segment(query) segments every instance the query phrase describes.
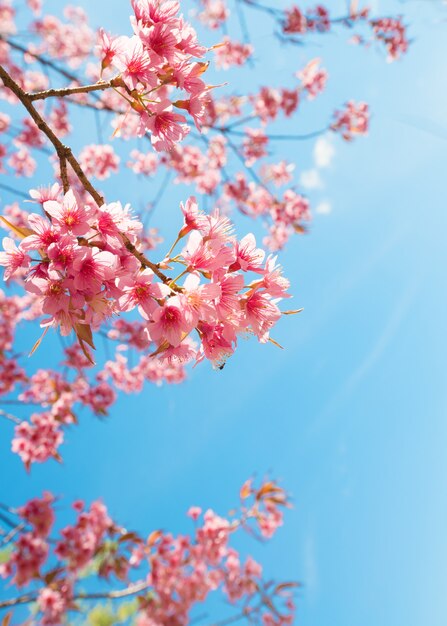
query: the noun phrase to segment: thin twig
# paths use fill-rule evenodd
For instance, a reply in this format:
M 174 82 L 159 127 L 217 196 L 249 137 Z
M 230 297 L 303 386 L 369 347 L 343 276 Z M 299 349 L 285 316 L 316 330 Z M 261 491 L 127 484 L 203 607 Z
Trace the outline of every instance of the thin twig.
M 82 600 L 113 599 L 120 599 L 134 595 L 148 589 L 149 585 L 146 581 L 143 583 L 138 583 L 121 590 L 90 593 L 80 592 L 73 595 L 73 600 Z M 4 608 L 13 607 L 19 605 L 28 604 L 36 601 L 38 596 L 35 594 L 24 594 L 24 595 L 0 601 L 0 609 Z
M 21 420 L 15 416 L 9 413 L 8 413 L 2 409 L 0 409 L 0 415 L 13 422 L 16 424 L 20 424 L 21 422 Z
M 26 522 L 22 521 L 14 528 L 7 534 L 2 538 L 1 545 L 3 546 L 7 545 L 14 537 L 17 534 L 26 527 Z
M 111 87 L 112 87 L 112 81 L 104 82 L 76 87 L 59 89 L 50 89 L 30 94 L 30 100 L 33 101 L 45 99 L 51 97 L 63 97 L 78 94 L 88 93 L 96 91 L 102 91 Z
M 302 141 L 312 139 L 321 135 L 330 130 L 330 127 L 326 127 L 326 128 L 300 135 L 272 134 L 266 134 L 266 136 L 269 140 L 276 141 Z M 227 128 L 214 128 L 212 129 L 219 131 L 225 135 L 230 134 L 234 136 L 247 137 L 246 133 L 242 131 L 235 131 L 231 129 Z
M 29 194 L 22 191 L 9 186 L 2 183 L 0 183 L 0 189 L 19 196 L 25 199 L 29 200 Z
M 79 82 L 78 78 L 73 74 L 60 67 L 52 61 L 46 58 L 39 54 L 31 52 L 28 48 L 11 40 L 4 36 L 0 35 L 0 40 L 4 41 L 12 48 L 34 58 L 37 61 L 41 63 L 41 64 L 54 70 L 67 79 L 75 82 Z

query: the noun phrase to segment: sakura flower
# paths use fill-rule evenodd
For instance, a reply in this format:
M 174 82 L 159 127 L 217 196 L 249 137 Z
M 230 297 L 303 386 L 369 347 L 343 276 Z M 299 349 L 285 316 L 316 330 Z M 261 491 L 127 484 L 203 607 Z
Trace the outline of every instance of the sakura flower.
M 213 276 L 213 280 L 216 281 L 220 288 L 220 292 L 215 301 L 216 310 L 221 320 L 225 320 L 227 324 L 233 324 L 238 323 L 240 315 L 239 293 L 243 289 L 244 283 L 243 275 L 238 273 L 224 274 L 222 270 Z
M 136 174 L 141 174 L 145 176 L 153 176 L 156 172 L 158 163 L 158 159 L 156 155 L 152 153 L 144 153 L 139 151 L 135 149 L 131 151 L 130 156 L 131 161 L 128 161 L 127 166 Z
M 115 255 L 107 251 L 102 251 L 95 247 L 82 249 L 77 253 L 73 262 L 73 268 L 75 273 L 73 281 L 75 288 L 88 293 L 96 293 L 100 288 L 104 280 L 112 279 L 116 270 L 117 260 Z
M 176 20 L 180 5 L 176 0 L 131 0 L 131 3 L 136 19 L 146 26 L 151 26 L 159 22 L 170 24 Z
M 299 89 L 281 89 L 281 101 L 280 106 L 286 116 L 289 117 L 295 112 L 299 104 L 300 98 L 299 93 Z
M 102 239 L 110 249 L 118 251 L 122 249 L 122 240 L 121 233 L 125 233 L 130 238 L 142 229 L 142 223 L 133 218 L 129 205 L 123 207 L 119 201 L 100 206 L 97 212 L 97 230 Z
M 227 359 L 233 354 L 236 346 L 236 334 L 233 329 L 223 323 L 211 324 L 201 322 L 198 327 L 202 343 L 203 356 L 209 359 L 215 367 L 222 367 Z
M 320 69 L 319 64 L 320 66 L 321 59 L 315 58 L 308 63 L 301 71 L 297 72 L 296 76 L 301 80 L 302 87 L 307 93 L 309 100 L 314 99 L 317 95 L 323 91 L 327 80 L 328 74 L 326 70 Z
M 206 222 L 204 214 L 199 211 L 196 197 L 192 196 L 187 199 L 186 204 L 180 203 L 180 208 L 184 217 L 184 224 L 180 232 L 179 237 L 182 237 L 192 230 L 199 230 L 205 226 Z
M 10 559 L 4 564 L 0 566 L 0 576 L 4 577 L 14 575 L 12 581 L 19 587 L 26 585 L 32 580 L 40 575 L 40 570 L 47 558 L 49 549 L 48 544 L 43 538 L 38 536 L 31 532 L 21 534 L 15 544 L 15 549 Z
M 60 429 L 60 425 L 50 413 L 46 412 L 41 414 L 33 414 L 31 417 L 31 423 L 24 421 L 17 425 L 15 429 L 15 436 L 12 442 L 12 451 L 18 454 L 27 468 L 34 462 L 43 462 L 52 457 L 58 457 L 57 449 L 63 441 L 63 434 Z
M 223 39 L 222 44 L 215 48 L 216 60 L 216 66 L 223 69 L 229 69 L 232 65 L 240 66 L 244 65 L 253 52 L 253 48 L 250 44 L 246 44 L 231 40 L 227 35 Z
M 193 231 L 190 235 L 186 246 L 182 252 L 183 257 L 190 268 L 196 270 L 207 272 L 212 272 L 222 267 L 229 266 L 234 260 L 234 253 L 232 249 L 222 244 L 217 240 L 213 241 L 205 241 L 198 231 Z
M 161 283 L 153 283 L 154 274 L 150 269 L 146 269 L 133 278 L 129 277 L 117 278 L 117 285 L 123 294 L 118 301 L 121 311 L 128 311 L 137 306 L 140 313 L 145 319 L 150 320 L 154 311 L 158 308 L 156 300 L 161 300 L 171 293 L 169 287 Z
M 216 310 L 214 306 L 213 301 L 220 296 L 221 292 L 220 285 L 216 283 L 200 284 L 200 275 L 197 273 L 189 273 L 183 285 L 184 293 L 184 312 L 185 318 L 192 327 L 195 327 L 200 319 L 205 319 L 209 321 L 214 319 L 216 315 Z
M 261 267 L 266 253 L 261 249 L 256 247 L 256 240 L 253 234 L 249 233 L 244 238 L 237 242 L 235 247 L 236 253 L 236 260 L 232 266 L 229 267 L 230 271 L 234 271 L 241 268 L 244 271 L 262 272 L 263 271 Z
M 77 245 L 76 237 L 64 235 L 58 241 L 51 244 L 50 245 L 47 250 L 47 255 L 50 261 L 48 268 L 48 277 L 54 280 L 58 280 L 65 271 L 72 266 L 73 261 L 75 257 L 75 249 Z
M 130 38 L 120 38 L 113 59 L 113 63 L 121 73 L 122 77 L 126 84 L 131 90 L 136 88 L 139 83 L 152 87 L 156 87 L 156 76 L 153 70 L 153 60 L 140 39 L 136 35 Z
M 91 177 L 95 177 L 99 180 L 103 180 L 110 177 L 111 173 L 117 173 L 119 167 L 120 159 L 114 151 L 112 146 L 106 144 L 102 145 L 90 144 L 92 145 L 85 146 L 79 156 L 79 162 L 86 175 Z
M 145 47 L 155 54 L 158 58 L 156 61 L 162 65 L 167 62 L 174 66 L 180 61 L 180 55 L 177 46 L 179 40 L 177 31 L 172 29 L 170 24 L 160 22 L 149 28 L 138 29 L 138 34 Z
M 88 220 L 92 217 L 92 211 L 87 207 L 79 206 L 72 190 L 69 190 L 63 198 L 62 203 L 52 200 L 45 201 L 43 204 L 44 209 L 52 218 L 53 223 L 57 224 L 61 235 L 70 232 L 76 236 L 81 236 L 86 234 L 90 229 L 90 225 Z
M 34 173 L 36 169 L 37 165 L 36 161 L 31 155 L 27 148 L 22 147 L 17 151 L 12 154 L 8 161 L 8 165 L 14 169 L 16 177 L 17 176 L 31 177 Z
M 40 590 L 37 600 L 37 605 L 42 614 L 42 620 L 41 622 L 43 626 L 55 626 L 63 621 L 64 615 L 70 603 L 69 598 L 65 598 L 61 592 L 50 588 L 51 587 L 45 587 Z
M 188 101 L 177 101 L 177 106 L 180 106 L 180 102 L 183 103 L 181 107 L 188 111 L 192 117 L 196 128 L 200 131 L 207 117 L 207 107 L 210 101 L 210 96 L 207 90 L 203 90 L 205 91 L 193 93 Z
M 267 155 L 266 148 L 268 144 L 268 139 L 263 130 L 253 129 L 247 128 L 246 133 L 247 137 L 243 140 L 243 149 L 245 160 L 245 164 L 250 168 L 259 159 Z
M 295 164 L 290 164 L 285 161 L 280 161 L 279 163 L 275 164 L 264 165 L 261 170 L 262 176 L 266 182 L 272 181 L 275 185 L 279 187 L 286 184 L 292 180 L 292 173 L 295 167 Z
M 98 37 L 99 41 L 97 46 L 97 50 L 99 55 L 101 59 L 101 66 L 103 70 L 110 66 L 117 52 L 122 49 L 123 45 L 123 38 L 112 38 L 109 34 L 105 32 L 103 28 L 100 28 L 98 32 Z
M 11 120 L 10 116 L 4 113 L 0 113 L 0 133 L 2 133 L 6 132 L 9 128 Z
M 281 266 L 277 262 L 277 257 L 270 255 L 266 261 L 264 273 L 262 280 L 259 284 L 271 297 L 278 298 L 290 297 L 290 295 L 286 293 L 290 286 L 290 281 L 283 276 Z
M 24 238 L 21 243 L 21 248 L 27 251 L 32 250 L 45 249 L 60 238 L 60 234 L 52 225 L 49 221 L 37 214 L 30 214 L 28 217 L 28 221 L 29 225 L 34 232 L 35 233 Z
M 43 497 L 31 499 L 23 506 L 19 508 L 17 512 L 20 516 L 34 527 L 34 531 L 38 536 L 47 537 L 53 525 L 55 517 L 52 506 L 55 499 L 53 495 L 48 492 L 44 492 Z
M 37 203 L 43 205 L 47 201 L 55 201 L 59 200 L 61 192 L 61 188 L 58 183 L 54 183 L 51 187 L 41 187 L 37 189 L 31 189 L 29 192 L 30 197 Z
M 148 330 L 151 339 L 159 343 L 166 341 L 171 345 L 175 347 L 179 346 L 182 340 L 192 329 L 192 325 L 186 321 L 184 311 L 184 304 L 180 296 L 173 296 L 162 306 L 154 311 Z
M 201 22 L 208 27 L 212 29 L 216 29 L 228 19 L 229 15 L 229 11 L 224 0 L 201 0 L 204 7 L 203 11 L 200 12 L 198 16 Z
M 164 374 L 164 378 L 168 380 L 173 374 L 173 378 L 172 382 L 180 382 L 179 375 L 182 376 L 183 372 L 180 368 L 195 358 L 197 354 L 197 345 L 189 337 L 185 337 L 179 346 L 170 346 L 162 351 L 158 356 L 158 362 L 164 365 L 165 369 Z M 165 364 L 172 370 L 168 371 Z
M 307 23 L 307 27 L 309 31 L 325 32 L 329 31 L 331 24 L 330 20 L 329 11 L 322 5 L 317 5 L 315 8 L 308 10 L 306 15 Z
M 184 138 L 189 132 L 189 128 L 186 124 L 182 123 L 186 121 L 185 116 L 172 112 L 172 103 L 168 100 L 163 100 L 155 106 L 155 110 L 151 116 L 144 116 L 144 122 L 145 126 L 151 133 L 151 140 L 152 144 L 157 151 L 170 150 L 176 143 Z
M 267 296 L 258 292 L 253 292 L 246 300 L 242 302 L 244 309 L 246 319 L 255 334 L 262 343 L 268 342 L 269 334 L 269 330 L 278 320 L 281 316 L 281 312 L 275 303 Z
M 77 571 L 83 568 L 90 560 L 95 553 L 101 542 L 106 532 L 112 525 L 112 521 L 108 515 L 106 508 L 100 501 L 93 502 L 88 511 L 80 511 L 76 525 L 68 526 L 62 529 L 61 534 L 62 538 L 57 544 L 55 550 L 56 555 L 62 560 L 67 561 L 68 568 L 73 571 Z
M 4 279 L 7 280 L 20 268 L 28 268 L 31 260 L 29 256 L 21 248 L 16 246 L 14 240 L 8 237 L 4 237 L 2 243 L 4 251 L 0 251 L 0 265 L 7 267 L 4 274 Z
M 402 17 L 396 18 L 392 18 L 391 17 L 372 20 L 370 23 L 373 29 L 374 37 L 377 40 L 383 42 L 388 52 L 388 61 L 391 62 L 397 59 L 408 51 L 409 43 L 406 34 L 406 28 L 402 21 Z
M 364 135 L 368 133 L 369 119 L 369 109 L 368 104 L 362 102 L 358 103 L 350 101 L 346 103 L 344 110 L 336 111 L 334 115 L 334 121 L 331 126 L 331 130 L 341 133 L 342 137 L 347 141 L 351 141 L 356 135 Z
M 189 508 L 187 513 L 188 517 L 189 517 L 195 521 L 199 518 L 202 512 L 202 508 L 195 506 L 193 506 Z
M 307 22 L 306 18 L 297 6 L 292 6 L 291 8 L 286 10 L 286 18 L 283 24 L 283 32 L 287 34 L 304 34 L 307 29 Z

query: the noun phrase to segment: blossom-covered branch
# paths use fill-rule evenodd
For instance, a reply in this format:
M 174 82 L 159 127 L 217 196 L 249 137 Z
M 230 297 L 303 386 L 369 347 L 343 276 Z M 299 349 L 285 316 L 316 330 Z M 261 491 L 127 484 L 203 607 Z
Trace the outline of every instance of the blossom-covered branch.
M 120 601 L 131 596 L 137 596 L 128 617 L 135 616 L 137 625 L 162 624 L 168 621 L 186 624 L 196 604 L 204 602 L 210 595 L 219 592 L 233 605 L 240 607 L 238 613 L 229 619 L 261 619 L 265 625 L 284 625 L 292 623 L 294 609 L 293 594 L 296 583 L 274 584 L 263 579 L 261 566 L 250 557 L 243 562 L 240 554 L 231 545 L 232 536 L 240 529 L 265 539 L 271 538 L 283 521 L 282 508 L 289 506 L 287 495 L 275 481 L 268 480 L 257 486 L 249 479 L 240 491 L 240 510 L 227 518 L 221 517 L 211 510 L 204 512 L 198 507 L 191 507 L 187 515 L 193 520 L 195 528 L 193 534 L 176 536 L 156 529 L 145 537 L 117 525 L 110 517 L 104 505 L 96 500 L 88 509 L 80 500 L 72 504 L 78 516 L 75 523 L 59 529 L 59 535 L 52 539 L 56 521 L 54 508 L 55 498 L 47 492 L 15 510 L 19 532 L 0 569 L 0 574 L 19 589 L 32 587 L 32 591 L 0 601 L 0 610 L 33 603 L 42 625 L 55 626 L 86 603 L 100 599 Z M 84 588 L 95 578 L 105 580 L 116 580 L 128 585 L 115 590 L 89 591 Z

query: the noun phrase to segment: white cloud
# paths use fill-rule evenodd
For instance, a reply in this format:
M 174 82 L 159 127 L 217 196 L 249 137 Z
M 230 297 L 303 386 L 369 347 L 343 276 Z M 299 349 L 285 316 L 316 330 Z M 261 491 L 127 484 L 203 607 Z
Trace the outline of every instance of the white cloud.
M 316 212 L 317 213 L 326 215 L 332 212 L 332 205 L 327 201 L 322 201 L 317 205 L 315 210 Z
M 335 154 L 335 148 L 332 142 L 326 136 L 318 138 L 315 144 L 313 154 L 316 167 L 321 168 L 329 167 Z
M 317 169 L 312 169 L 310 170 L 306 170 L 301 173 L 300 178 L 300 183 L 304 188 L 309 189 L 317 189 L 322 187 L 322 181 L 320 177 L 319 173 Z

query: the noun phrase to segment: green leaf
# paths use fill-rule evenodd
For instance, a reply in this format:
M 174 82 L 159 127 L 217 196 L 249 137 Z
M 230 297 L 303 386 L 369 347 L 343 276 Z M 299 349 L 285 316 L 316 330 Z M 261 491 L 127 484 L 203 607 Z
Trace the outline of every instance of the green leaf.
M 8 546 L 8 547 L 1 549 L 0 550 L 0 564 L 4 564 L 8 562 L 10 558 L 13 551 L 13 547 L 12 546 Z
M 103 605 L 97 605 L 88 613 L 87 618 L 87 623 L 91 626 L 112 626 L 117 623 L 116 617 L 110 607 Z
M 116 615 L 119 622 L 123 623 L 130 619 L 137 612 L 139 608 L 138 601 L 133 599 L 132 601 L 124 602 L 118 607 Z

